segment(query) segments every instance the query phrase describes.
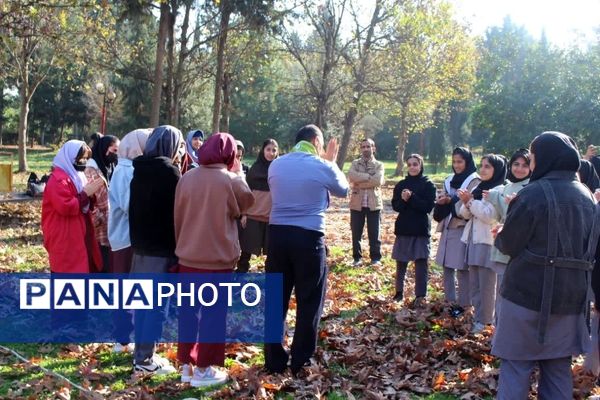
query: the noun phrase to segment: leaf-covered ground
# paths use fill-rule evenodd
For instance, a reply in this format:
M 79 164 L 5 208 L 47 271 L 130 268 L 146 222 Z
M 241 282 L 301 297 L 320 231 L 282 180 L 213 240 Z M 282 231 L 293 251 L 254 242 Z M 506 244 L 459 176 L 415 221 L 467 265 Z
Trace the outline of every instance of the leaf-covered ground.
M 489 354 L 491 330 L 479 335 L 470 335 L 471 317 L 470 311 L 456 319 L 449 317 L 443 298 L 440 269 L 432 264 L 428 292 L 429 302 L 422 308 L 415 308 L 412 302 L 413 277 L 409 271 L 406 288 L 407 300 L 400 305 L 392 301 L 394 265 L 389 256 L 394 239 L 393 228 L 394 214 L 387 206 L 384 213 L 382 231 L 384 261 L 382 267 L 352 267 L 349 221 L 349 212 L 345 201 L 335 200 L 328 214 L 327 243 L 330 248 L 328 292 L 320 334 L 319 347 L 310 367 L 296 379 L 289 374 L 267 375 L 263 368 L 262 346 L 249 344 L 227 345 L 227 366 L 232 379 L 227 385 L 200 390 L 181 384 L 177 375 L 163 377 L 131 376 L 131 354 L 113 354 L 107 344 L 65 345 L 3 344 L 0 348 L 0 398 L 50 399 L 91 398 L 123 399 L 248 398 L 407 399 L 425 399 L 436 400 L 493 398 L 497 387 L 498 361 Z M 15 204 L 0 204 L 0 268 L 1 272 L 43 270 L 47 262 L 39 228 L 40 216 L 40 201 Z M 596 379 L 582 371 L 580 358 L 574 364 L 575 387 L 574 398 L 582 398 L 600 391 L 594 387 Z M 175 362 L 175 345 L 160 345 L 161 353 Z M 264 259 L 256 259 L 253 266 L 261 270 Z M 391 198 L 391 186 L 385 188 L 385 198 Z M 294 325 L 294 307 L 293 303 L 289 324 Z M 21 360 L 9 350 L 15 351 L 28 361 Z M 532 382 L 531 396 L 535 396 L 535 386 Z M 78 387 L 55 375 L 60 374 Z M 433 237 L 434 253 L 437 238 Z M 368 248 L 366 237 L 362 244 Z

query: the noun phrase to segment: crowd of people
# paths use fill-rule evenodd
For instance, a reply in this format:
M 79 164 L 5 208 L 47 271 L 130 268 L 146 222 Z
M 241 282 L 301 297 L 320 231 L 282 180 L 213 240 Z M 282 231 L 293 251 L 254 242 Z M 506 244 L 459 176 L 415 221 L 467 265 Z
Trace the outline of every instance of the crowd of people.
M 291 295 L 294 291 L 298 310 L 290 352 L 280 343 L 265 343 L 265 368 L 272 373 L 300 372 L 314 354 L 327 283 L 326 245 L 324 241 L 325 215 L 331 195 L 349 199 L 353 266 L 363 266 L 362 236 L 366 220 L 371 265 L 381 266 L 380 224 L 383 202 L 384 167 L 375 157 L 375 144 L 370 138 L 360 141 L 361 157 L 353 161 L 346 177 L 336 165 L 338 146 L 334 138 L 325 146 L 323 134 L 317 126 L 306 125 L 297 132 L 293 149 L 281 157 L 275 139 L 265 140 L 252 167 L 243 165 L 244 144 L 226 132 L 207 136 L 200 130 L 191 130 L 185 139 L 177 128 L 168 125 L 128 132 L 124 137 L 94 135 L 90 144 L 75 140 L 66 141 L 56 156 L 42 202 L 42 231 L 52 273 L 114 272 L 119 273 L 248 273 L 252 255 L 267 254 L 265 272 L 283 274 L 283 312 L 281 322 L 283 328 Z M 394 231 L 396 237 L 390 257 L 397 263 L 394 301 L 405 301 L 404 278 L 411 262 L 415 269 L 414 305 L 418 308 L 426 302 L 431 246 L 431 216 L 436 222 L 440 237 L 435 261 L 443 270 L 444 295 L 453 318 L 473 308 L 472 334 L 494 327 L 492 353 L 502 359 L 498 399 L 527 399 L 530 372 L 537 363 L 540 368 L 540 398 L 571 398 L 570 357 L 589 352 L 589 308 L 592 289 L 600 296 L 600 273 L 593 274 L 600 224 L 594 193 L 600 186 L 595 164 L 600 160 L 588 151 L 591 162 L 582 159 L 572 138 L 557 132 L 544 132 L 535 138 L 528 149 L 517 149 L 508 160 L 502 154 L 483 155 L 478 170 L 471 151 L 461 146 L 452 151 L 452 172 L 438 189 L 424 173 L 424 157 L 411 153 L 406 159 L 407 175 L 395 185 L 390 205 L 397 214 Z M 116 314 L 114 326 L 115 350 L 132 349 L 135 372 L 169 373 L 177 370 L 155 352 L 158 339 L 130 344 L 130 337 L 139 338 L 142 332 L 163 323 L 161 310 L 156 309 Z M 226 382 L 224 343 L 178 343 L 181 380 L 196 387 Z M 193 325 L 199 332 L 225 322 L 203 311 L 200 318 L 193 308 L 179 323 Z

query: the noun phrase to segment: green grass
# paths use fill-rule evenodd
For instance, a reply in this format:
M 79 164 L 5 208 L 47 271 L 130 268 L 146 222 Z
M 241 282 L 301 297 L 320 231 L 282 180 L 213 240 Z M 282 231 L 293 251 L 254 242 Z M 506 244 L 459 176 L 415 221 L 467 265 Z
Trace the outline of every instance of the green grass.
M 49 148 L 47 149 L 27 149 L 28 173 L 17 173 L 18 167 L 18 150 L 15 148 L 0 147 L 0 164 L 8 163 L 8 162 L 12 163 L 13 175 L 13 190 L 20 191 L 26 191 L 26 182 L 30 172 L 36 172 L 40 177 L 44 174 L 49 172 L 54 157 L 57 152 Z

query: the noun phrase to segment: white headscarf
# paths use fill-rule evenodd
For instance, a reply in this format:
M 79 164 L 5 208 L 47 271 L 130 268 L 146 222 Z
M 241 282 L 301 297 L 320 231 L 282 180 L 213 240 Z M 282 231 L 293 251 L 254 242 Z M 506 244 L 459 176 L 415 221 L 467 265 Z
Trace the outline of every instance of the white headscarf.
M 53 166 L 62 169 L 70 177 L 76 188 L 78 193 L 80 193 L 87 182 L 84 174 L 77 171 L 73 165 L 80 150 L 85 144 L 83 141 L 77 140 L 69 140 L 60 148 L 53 160 Z
M 125 135 L 121 141 L 119 146 L 118 153 L 119 158 L 123 158 L 131 160 L 143 154 L 147 141 L 152 129 L 148 128 L 149 129 L 137 129 Z

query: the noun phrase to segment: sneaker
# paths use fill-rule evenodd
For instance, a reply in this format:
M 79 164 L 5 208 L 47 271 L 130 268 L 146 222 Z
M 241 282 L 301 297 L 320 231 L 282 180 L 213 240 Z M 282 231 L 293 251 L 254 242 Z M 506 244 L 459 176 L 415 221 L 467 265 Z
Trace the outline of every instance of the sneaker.
M 135 364 L 134 368 L 134 372 L 149 373 L 159 375 L 164 375 L 177 372 L 177 371 L 169 362 L 169 361 L 157 355 L 154 355 L 151 362 L 148 364 Z
M 354 260 L 352 265 L 354 266 L 352 267 L 357 267 L 362 265 L 362 260 L 358 259 L 356 259 L 357 260 Z
M 182 366 L 181 375 L 181 382 L 184 383 L 190 383 L 193 373 L 193 369 L 191 365 L 189 364 L 185 364 Z
M 225 383 L 228 379 L 228 374 L 224 371 L 213 366 L 205 368 L 195 368 L 190 383 L 191 387 L 201 387 L 214 385 L 221 384 Z
M 135 347 L 133 343 L 121 344 L 122 343 L 117 343 L 113 346 L 112 351 L 114 353 L 133 353 Z
M 371 263 L 372 266 L 378 267 L 382 265 L 381 260 L 377 259 L 378 260 L 373 260 Z
M 401 302 L 403 299 L 403 293 L 399 292 L 396 292 L 394 296 L 393 295 L 393 300 L 396 302 Z
M 472 327 L 471 332 L 471 333 L 476 334 L 478 334 L 482 332 L 485 327 L 485 325 L 481 323 L 477 322 L 475 322 Z

